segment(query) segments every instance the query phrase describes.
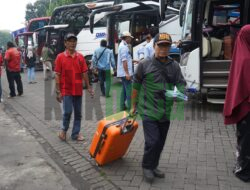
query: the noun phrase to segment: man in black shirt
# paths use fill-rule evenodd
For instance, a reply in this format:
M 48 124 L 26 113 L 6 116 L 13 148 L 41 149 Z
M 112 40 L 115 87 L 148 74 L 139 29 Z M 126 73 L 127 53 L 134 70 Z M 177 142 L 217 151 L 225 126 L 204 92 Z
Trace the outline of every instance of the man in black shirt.
M 170 48 L 172 43 L 172 40 L 170 35 L 166 33 L 160 33 L 155 36 L 154 41 L 154 48 L 155 52 L 154 56 L 143 60 L 140 62 L 135 76 L 132 97 L 132 103 L 133 107 L 131 111 L 133 114 L 138 107 L 138 111 L 142 118 L 145 142 L 144 154 L 142 164 L 144 176 L 148 182 L 152 182 L 155 177 L 164 178 L 165 174 L 157 168 L 159 163 L 160 156 L 164 146 L 170 123 L 170 114 L 173 103 L 173 99 L 168 99 L 165 94 L 167 90 L 174 90 L 175 85 L 179 91 L 184 92 L 184 88 L 186 84 L 180 69 L 179 64 L 168 57 Z

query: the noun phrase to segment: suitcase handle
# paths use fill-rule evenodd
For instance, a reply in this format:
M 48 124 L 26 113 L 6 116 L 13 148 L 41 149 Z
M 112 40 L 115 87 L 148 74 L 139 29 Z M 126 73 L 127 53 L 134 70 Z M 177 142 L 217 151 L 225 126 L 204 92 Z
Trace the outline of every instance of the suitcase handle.
M 137 112 L 133 115 L 129 114 L 129 115 L 126 120 L 124 124 L 121 128 L 121 134 L 125 134 L 131 132 L 133 129 L 133 125 L 135 121 L 137 116 Z
M 124 122 L 125 119 L 126 121 L 126 118 L 123 119 L 119 121 L 113 122 L 108 124 L 104 127 L 98 142 L 96 148 L 92 157 L 94 158 L 96 157 L 98 153 L 100 153 L 102 147 L 104 143 L 104 139 L 105 140 L 107 136 L 106 137 L 106 132 L 108 128 L 114 125 L 119 125 Z

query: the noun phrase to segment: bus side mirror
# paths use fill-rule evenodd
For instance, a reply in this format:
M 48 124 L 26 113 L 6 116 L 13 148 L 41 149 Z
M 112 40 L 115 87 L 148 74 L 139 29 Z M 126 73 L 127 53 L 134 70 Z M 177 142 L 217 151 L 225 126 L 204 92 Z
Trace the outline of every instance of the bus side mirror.
M 165 5 L 165 0 L 159 0 L 159 7 L 160 5 L 159 10 L 161 20 L 165 20 L 165 13 L 167 5 L 166 3 Z
M 182 2 L 180 9 L 179 16 L 179 24 L 182 28 L 183 24 L 185 15 L 186 3 Z
M 90 22 L 90 31 L 93 35 L 94 25 L 94 21 L 95 13 L 91 13 L 90 16 L 90 20 L 89 18 Z

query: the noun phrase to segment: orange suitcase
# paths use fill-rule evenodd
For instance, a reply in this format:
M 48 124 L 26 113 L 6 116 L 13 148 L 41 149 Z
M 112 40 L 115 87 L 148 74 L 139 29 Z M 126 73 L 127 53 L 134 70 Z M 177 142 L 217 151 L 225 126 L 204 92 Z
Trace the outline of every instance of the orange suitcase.
M 138 123 L 134 121 L 136 116 L 132 117 L 127 114 L 129 113 L 123 112 L 118 113 L 110 116 L 103 119 L 99 121 L 98 126 L 93 138 L 89 151 L 92 158 L 94 158 L 98 165 L 100 166 L 115 160 L 123 156 L 126 152 L 131 142 L 138 127 Z

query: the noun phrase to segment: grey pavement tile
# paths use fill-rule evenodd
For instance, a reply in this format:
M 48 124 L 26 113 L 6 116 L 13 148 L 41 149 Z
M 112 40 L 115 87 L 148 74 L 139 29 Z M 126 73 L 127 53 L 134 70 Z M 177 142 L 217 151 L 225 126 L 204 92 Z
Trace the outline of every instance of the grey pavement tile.
M 91 169 L 83 171 L 81 174 L 82 177 L 85 177 L 92 174 L 96 173 L 96 170 L 92 168 Z
M 135 186 L 139 187 L 142 182 L 143 178 L 143 176 L 134 176 L 130 184 L 130 186 Z
M 128 172 L 124 175 L 123 180 L 132 180 L 135 176 L 136 172 L 134 171 L 126 171 Z
M 123 180 L 123 175 L 119 175 L 121 176 L 117 175 L 112 176 L 114 175 L 108 175 L 107 178 L 112 181 L 117 181 L 115 180 L 119 181 Z
M 44 91 L 42 91 L 44 83 L 39 83 L 31 87 L 34 89 L 29 89 L 26 83 L 24 85 L 26 92 L 21 102 L 17 98 L 14 103 L 8 100 L 8 103 L 17 105 L 16 109 L 18 113 L 22 113 L 24 118 L 30 123 L 32 123 L 32 127 L 28 126 L 29 130 L 33 135 L 38 136 L 38 131 L 45 140 L 49 141 L 51 145 L 61 156 L 66 163 L 73 157 L 83 155 L 89 164 L 77 167 L 83 162 L 75 163 L 76 169 L 83 177 L 87 178 L 95 175 L 99 173 L 106 178 L 114 182 L 118 181 L 122 188 L 130 187 L 133 180 L 135 185 L 134 188 L 143 189 L 168 189 L 175 190 L 196 189 L 194 187 L 208 189 L 237 189 L 238 187 L 244 189 L 250 189 L 249 185 L 242 182 L 233 175 L 232 171 L 235 161 L 234 153 L 236 140 L 235 137 L 235 126 L 226 126 L 223 124 L 222 109 L 214 105 L 199 105 L 191 103 L 187 103 L 185 109 L 185 118 L 189 117 L 189 121 L 176 121 L 178 120 L 171 121 L 171 125 L 159 165 L 166 173 L 166 178 L 163 180 L 157 180 L 152 184 L 148 184 L 143 181 L 139 182 L 142 177 L 141 161 L 143 156 L 144 142 L 142 127 L 139 128 L 124 158 L 102 167 L 98 171 L 94 169 L 95 163 L 94 159 L 89 159 L 88 149 L 97 126 L 97 120 L 95 115 L 91 120 L 83 120 L 87 117 L 85 110 L 95 106 L 89 98 L 83 97 L 83 113 L 82 132 L 85 138 L 84 143 L 78 143 L 70 140 L 66 143 L 59 141 L 56 134 L 59 130 L 60 120 L 44 121 Z M 118 189 L 106 180 L 108 184 L 104 185 L 104 189 Z M 105 107 L 105 98 L 100 98 L 103 114 Z M 42 73 L 37 72 L 37 77 L 42 79 Z M 97 91 L 99 88 L 98 84 L 94 84 Z M 2 81 L 4 86 L 7 88 L 6 82 Z M 205 120 L 201 120 L 203 116 L 206 116 Z M 40 94 L 34 93 L 40 90 Z M 99 181 L 93 178 L 93 182 Z M 179 184 L 177 178 L 181 181 Z M 131 180 L 130 173 L 133 177 Z M 44 128 L 40 128 L 43 124 Z M 134 178 L 138 175 L 138 179 Z M 23 119 L 18 117 L 19 120 Z
M 126 190 L 139 190 L 139 188 L 137 187 L 124 186 L 124 188 L 122 185 L 121 189 Z
M 82 163 L 86 160 L 80 156 L 78 156 L 77 159 L 76 159 L 69 161 L 68 161 L 70 165 L 75 165 L 81 163 Z
M 115 185 L 110 184 L 105 185 L 103 186 L 105 190 L 116 190 L 119 189 L 114 186 Z
M 126 187 L 130 185 L 130 181 L 120 180 L 114 181 L 114 183 L 119 187 L 126 186 Z
M 139 190 L 149 190 L 151 186 L 152 185 L 144 181 L 143 180 L 140 186 Z
M 219 190 L 219 187 L 218 186 L 208 185 L 196 185 L 195 190 Z
M 73 155 L 68 158 L 68 157 L 67 155 L 66 160 L 64 156 L 65 162 L 70 163 L 70 162 L 74 164 L 74 162 L 82 159 L 82 157 L 77 154 Z

